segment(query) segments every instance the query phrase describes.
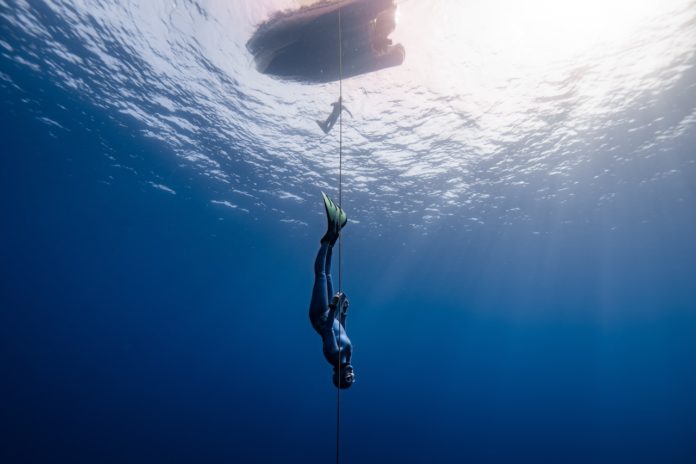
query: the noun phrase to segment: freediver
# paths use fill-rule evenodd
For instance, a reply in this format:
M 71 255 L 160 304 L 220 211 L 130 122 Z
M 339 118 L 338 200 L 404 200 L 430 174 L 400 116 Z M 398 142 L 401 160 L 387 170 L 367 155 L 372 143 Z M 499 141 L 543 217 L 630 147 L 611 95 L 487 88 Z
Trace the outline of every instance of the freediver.
M 325 134 L 329 133 L 335 124 L 342 110 L 347 112 L 351 117 L 353 117 L 352 113 L 342 104 L 342 97 L 339 97 L 338 101 L 331 104 L 333 108 L 331 113 L 324 122 L 317 120 L 316 121 L 319 126 Z
M 315 278 L 309 310 L 309 317 L 313 328 L 322 338 L 324 356 L 333 367 L 333 383 L 337 388 L 346 389 L 352 386 L 355 380 L 354 370 L 351 364 L 352 352 L 352 345 L 346 333 L 345 325 L 349 303 L 345 294 L 341 292 L 334 294 L 330 271 L 331 267 L 332 251 L 342 229 L 347 224 L 347 217 L 344 211 L 333 202 L 327 195 L 322 192 L 325 210 L 328 224 L 327 231 L 321 239 L 320 248 L 317 254 L 314 265 L 314 272 Z

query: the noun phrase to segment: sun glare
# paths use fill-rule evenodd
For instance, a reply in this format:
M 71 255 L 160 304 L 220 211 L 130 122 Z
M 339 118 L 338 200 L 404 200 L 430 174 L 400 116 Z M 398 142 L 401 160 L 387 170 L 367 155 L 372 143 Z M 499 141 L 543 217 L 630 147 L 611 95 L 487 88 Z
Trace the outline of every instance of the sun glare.
M 542 65 L 558 59 L 568 59 L 580 53 L 590 53 L 609 44 L 615 44 L 627 40 L 654 15 L 669 11 L 670 4 L 685 3 L 682 0 L 511 0 L 439 0 L 435 2 L 410 2 L 402 3 L 401 23 L 394 36 L 408 45 L 406 49 L 417 47 L 421 44 L 429 47 L 432 53 L 440 53 L 445 46 L 449 55 L 456 54 L 455 59 L 462 59 L 470 50 L 493 55 L 511 65 L 531 66 Z
M 476 115 L 476 133 L 462 132 L 469 142 L 479 137 L 500 141 L 503 135 L 532 133 L 547 120 L 530 117 L 540 111 L 541 102 L 563 98 L 572 99 L 572 109 L 585 115 L 606 114 L 627 103 L 627 98 L 637 98 L 648 89 L 659 89 L 679 74 L 661 72 L 677 57 L 693 49 L 692 41 L 680 27 L 693 0 L 399 0 L 399 25 L 391 36 L 395 43 L 403 44 L 407 52 L 403 65 L 390 71 L 392 80 L 418 92 L 409 94 L 408 105 L 415 107 L 436 95 L 447 95 L 453 111 L 447 114 Z M 441 129 L 442 120 L 430 120 L 433 132 Z M 480 152 L 494 151 L 495 145 L 479 147 Z M 551 112 L 553 102 L 543 108 Z
M 640 24 L 652 14 L 660 10 L 661 0 L 586 0 L 580 1 L 528 0 L 524 2 L 505 2 L 491 18 L 485 29 L 491 39 L 497 41 L 497 45 L 500 49 L 509 48 L 518 52 L 526 60 L 537 62 L 585 52 L 593 48 L 626 39 Z
M 655 46 L 648 55 L 645 41 L 658 36 L 656 27 L 664 27 L 666 18 L 684 9 L 690 0 L 433 0 L 413 1 L 408 0 L 400 2 L 399 26 L 392 35 L 394 42 L 404 44 L 407 51 L 404 65 L 397 71 L 413 85 L 424 86 L 435 92 L 472 96 L 466 101 L 476 101 L 481 108 L 488 108 L 493 104 L 520 105 L 513 102 L 522 94 L 536 95 L 538 82 L 566 78 L 569 72 L 584 63 L 604 66 L 608 69 L 615 65 L 617 56 L 635 56 L 635 63 L 645 75 L 663 64 L 661 56 L 654 53 Z M 612 91 L 605 89 L 604 95 Z

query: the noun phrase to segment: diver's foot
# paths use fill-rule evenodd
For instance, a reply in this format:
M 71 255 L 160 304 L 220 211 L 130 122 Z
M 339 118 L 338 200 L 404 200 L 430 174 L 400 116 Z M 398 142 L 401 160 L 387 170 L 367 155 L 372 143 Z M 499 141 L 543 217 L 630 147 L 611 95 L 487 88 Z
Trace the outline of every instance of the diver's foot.
M 327 220 L 327 231 L 321 241 L 328 241 L 332 246 L 336 241 L 340 234 L 341 229 L 347 224 L 347 214 L 338 206 L 323 192 L 322 192 Z

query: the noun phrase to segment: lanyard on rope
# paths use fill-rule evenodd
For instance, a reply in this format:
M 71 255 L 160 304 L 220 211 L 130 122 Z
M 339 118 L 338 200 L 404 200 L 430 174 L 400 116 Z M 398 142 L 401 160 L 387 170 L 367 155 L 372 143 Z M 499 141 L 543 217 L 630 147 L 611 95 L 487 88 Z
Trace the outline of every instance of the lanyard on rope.
M 339 198 L 339 207 L 343 210 L 342 195 L 342 117 L 343 111 L 342 88 L 342 36 L 341 9 L 339 6 L 338 13 L 338 47 L 339 69 L 339 178 L 338 182 Z M 342 381 L 341 368 L 341 352 L 342 348 L 341 333 L 344 329 L 341 323 L 340 310 L 334 313 L 338 316 L 339 324 L 338 351 L 338 375 L 336 405 L 336 464 L 340 463 L 340 386 Z M 342 292 L 342 234 L 339 234 L 338 245 L 339 243 L 339 267 L 338 271 L 339 277 L 339 292 Z

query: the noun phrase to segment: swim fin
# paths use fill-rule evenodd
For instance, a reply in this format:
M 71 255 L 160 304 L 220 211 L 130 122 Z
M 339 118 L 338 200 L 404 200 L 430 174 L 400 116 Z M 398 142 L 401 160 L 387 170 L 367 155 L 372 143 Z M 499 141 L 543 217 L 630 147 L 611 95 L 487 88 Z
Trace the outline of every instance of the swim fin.
M 328 134 L 329 131 L 327 127 L 324 122 L 319 120 L 315 120 L 324 133 L 324 134 Z
M 337 240 L 341 230 L 347 223 L 347 214 L 338 206 L 323 192 L 322 193 L 327 219 L 327 231 L 323 238 L 322 236 L 322 241 L 328 241 L 333 245 Z

